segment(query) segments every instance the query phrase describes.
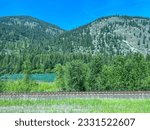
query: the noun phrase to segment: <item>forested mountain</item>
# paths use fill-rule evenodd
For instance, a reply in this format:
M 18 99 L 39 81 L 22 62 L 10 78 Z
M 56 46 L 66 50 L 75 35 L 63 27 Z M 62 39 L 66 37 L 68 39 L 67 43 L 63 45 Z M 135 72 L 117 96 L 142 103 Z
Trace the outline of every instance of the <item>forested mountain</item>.
M 54 37 L 55 37 L 64 32 L 64 30 L 56 26 L 37 19 L 29 16 L 13 16 L 9 17 L 0 17 L 0 53 L 2 54 L 6 54 L 10 55 L 12 54 L 29 53 L 33 52 L 36 53 L 36 51 L 41 52 L 43 52 L 51 49 L 53 45 Z
M 144 54 L 150 54 L 150 19 L 148 18 L 139 17 L 121 16 L 112 16 L 110 17 L 106 17 L 98 19 L 95 21 L 89 24 L 62 34 L 58 39 L 57 43 L 59 44 L 63 51 L 77 52 L 81 52 L 85 53 L 85 52 L 94 54 L 97 53 L 108 54 L 112 55 L 125 54 L 132 52 L 138 52 Z
M 70 31 L 65 31 L 56 26 L 28 16 L 14 16 L 10 17 L 0 17 L 0 52 L 4 54 L 5 53 L 9 54 L 13 53 L 32 52 L 36 53 L 38 52 L 42 53 L 47 52 L 57 52 L 55 51 L 70 52 L 91 53 L 93 54 L 98 53 L 115 55 L 122 54 L 126 54 L 130 52 L 138 52 L 144 54 L 150 53 L 150 19 L 148 18 L 139 17 L 119 16 L 113 16 L 101 18 L 94 21 L 89 24 Z
M 116 55 L 125 55 L 136 52 L 143 54 L 143 55 L 150 54 L 150 19 L 141 17 L 119 16 L 113 16 L 101 18 L 94 21 L 86 25 L 70 31 L 66 31 L 56 26 L 37 19 L 32 17 L 26 16 L 13 16 L 9 17 L 0 17 L 0 73 L 19 73 L 28 70 L 32 73 L 48 72 L 54 69 L 55 65 L 58 64 L 64 65 L 67 62 L 74 60 L 81 60 L 87 63 L 91 61 L 93 55 L 99 54 L 103 54 L 104 57 L 112 57 Z

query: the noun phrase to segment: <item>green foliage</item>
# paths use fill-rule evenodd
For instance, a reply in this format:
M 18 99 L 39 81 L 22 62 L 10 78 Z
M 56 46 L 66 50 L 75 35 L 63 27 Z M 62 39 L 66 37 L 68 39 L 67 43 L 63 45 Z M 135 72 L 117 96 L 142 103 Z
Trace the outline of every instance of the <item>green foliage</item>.
M 102 57 L 99 55 L 98 55 L 94 57 L 93 58 L 89 64 L 90 72 L 89 81 L 90 91 L 95 91 L 99 90 L 99 87 L 97 83 L 96 84 L 97 80 L 96 82 L 98 76 L 101 76 L 102 68 L 103 64 Z
M 56 82 L 57 86 L 63 90 L 66 90 L 64 76 L 64 66 L 60 65 L 62 64 L 58 64 L 56 65 L 54 70 L 57 76 L 57 78 Z
M 50 92 L 59 91 L 59 87 L 58 89 L 56 82 L 51 83 L 43 82 L 37 82 L 30 80 L 30 79 L 29 75 L 30 76 L 27 72 L 22 80 L 11 81 L 7 80 L 9 81 L 0 81 L 0 92 Z
M 146 77 L 143 81 L 142 79 L 142 85 L 138 87 L 141 87 L 138 89 L 145 90 L 150 90 L 150 76 Z
M 89 72 L 87 65 L 85 64 L 81 61 L 76 60 L 66 64 L 66 67 L 64 71 L 64 76 L 66 88 L 69 91 L 84 91 L 88 90 L 88 70 Z
M 105 66 L 107 65 L 103 66 L 101 74 L 97 79 L 96 82 L 99 87 L 98 89 L 102 91 L 108 91 L 114 89 L 113 87 L 114 87 L 115 82 L 116 83 L 115 79 L 116 81 L 116 77 L 114 75 L 113 71 L 113 67 L 111 66 Z
M 29 81 L 27 82 L 23 80 L 19 80 L 15 81 L 10 81 L 4 82 L 0 82 L 0 92 L 52 92 L 59 91 L 59 89 L 56 84 L 54 81 L 54 83 L 50 83 L 38 82 L 37 83 L 33 81 Z
M 37 84 L 36 83 L 31 81 L 27 83 L 27 82 L 21 80 L 19 81 L 9 81 L 5 83 L 5 87 L 3 91 L 6 92 L 32 92 L 33 88 L 37 86 Z
M 55 87 L 54 88 L 53 90 L 62 91 L 119 91 L 124 90 L 128 91 L 132 90 L 150 90 L 150 83 L 149 79 L 150 75 L 150 60 L 149 56 L 145 57 L 139 54 L 131 54 L 126 56 L 120 55 L 114 57 L 95 55 L 94 56 L 79 54 L 67 54 L 69 55 L 65 55 L 58 57 L 57 56 L 58 60 L 56 63 L 56 58 L 52 66 L 56 64 L 55 69 L 51 70 L 55 72 L 57 76 L 57 79 L 54 85 L 55 86 L 43 85 L 39 86 L 39 84 L 29 80 L 29 76 L 27 72 L 26 75 L 23 81 L 19 81 L 10 83 L 0 83 L 0 91 L 15 91 L 19 92 L 28 91 L 51 91 L 51 88 Z M 58 61 L 62 61 L 62 64 L 57 64 Z M 35 88 L 36 85 L 37 89 L 33 89 Z M 44 62 L 44 58 L 42 58 L 43 60 Z M 50 59 L 53 60 L 55 59 Z
M 27 72 L 24 77 L 23 82 L 28 83 L 30 82 L 30 76 Z
M 41 83 L 37 83 L 39 84 L 33 88 L 35 89 L 32 91 L 37 92 L 54 92 L 59 91 L 59 87 L 58 87 L 56 82 L 52 83 L 48 83 L 40 82 Z
M 89 73 L 88 66 L 81 61 L 80 60 L 76 60 L 68 63 L 63 67 L 59 65 L 55 68 L 57 74 L 59 74 L 58 79 L 58 83 L 62 82 L 61 85 L 62 85 L 62 89 L 66 91 L 87 91 L 88 89 L 88 75 Z
M 3 92 L 4 87 L 5 89 L 5 84 L 1 81 L 0 82 L 0 93 Z
M 129 54 L 131 55 L 124 56 L 118 55 L 120 56 L 115 56 L 111 61 L 109 57 L 107 60 L 109 61 L 106 61 L 106 57 L 98 56 L 93 56 L 89 63 L 84 63 L 81 61 L 75 61 L 77 60 L 68 63 L 63 66 L 61 65 L 57 65 L 55 69 L 56 70 L 57 78 L 57 83 L 59 87 L 63 90 L 68 91 L 123 91 L 146 90 L 150 90 L 150 83 L 149 79 L 150 75 L 150 63 L 147 56 L 147 58 L 139 54 Z
M 64 65 L 64 64 L 73 60 L 82 60 L 87 63 L 91 60 L 91 55 L 89 54 L 71 53 L 64 53 L 66 54 L 61 53 L 57 53 L 57 52 L 54 53 L 50 52 L 52 53 L 43 54 L 39 54 L 37 55 L 36 53 L 31 55 L 29 54 L 23 55 L 25 54 L 21 54 L 18 56 L 13 54 L 8 56 L 9 55 L 4 55 L 0 60 L 0 72 L 1 74 L 8 73 L 41 73 L 52 72 L 53 68 L 54 70 L 55 65 L 59 64 Z

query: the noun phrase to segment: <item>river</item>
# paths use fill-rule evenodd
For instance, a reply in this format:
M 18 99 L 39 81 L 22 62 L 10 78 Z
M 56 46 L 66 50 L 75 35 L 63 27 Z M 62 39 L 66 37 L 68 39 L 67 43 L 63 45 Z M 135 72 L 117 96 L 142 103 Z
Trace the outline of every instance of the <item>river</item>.
M 54 73 L 48 73 L 44 74 L 30 74 L 30 79 L 35 81 L 44 82 L 51 82 L 55 81 L 56 77 L 56 74 Z M 19 80 L 24 78 L 24 74 L 5 74 L 1 76 L 0 79 L 4 81 L 4 80 L 8 81 L 6 80 Z

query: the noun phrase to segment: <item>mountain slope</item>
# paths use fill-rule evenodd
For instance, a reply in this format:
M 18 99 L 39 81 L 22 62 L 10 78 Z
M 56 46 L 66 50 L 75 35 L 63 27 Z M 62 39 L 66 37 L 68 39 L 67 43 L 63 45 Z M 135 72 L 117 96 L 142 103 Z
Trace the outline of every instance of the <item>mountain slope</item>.
M 97 53 L 109 54 L 113 55 L 122 54 L 126 54 L 130 52 L 138 52 L 144 54 L 150 54 L 150 19 L 141 17 L 118 16 L 117 16 L 112 16 L 108 17 L 105 17 L 97 20 L 89 24 L 76 29 L 69 32 L 64 33 L 60 36 L 58 41 L 57 42 L 62 45 L 62 51 L 66 51 L 67 50 L 71 52 L 81 52 L 85 53 L 86 52 L 90 52 L 94 54 Z
M 3 53 L 9 54 L 13 53 L 26 52 L 31 52 L 35 50 L 39 50 L 44 51 L 50 50 L 51 46 L 49 45 L 53 44 L 53 38 L 57 36 L 64 32 L 64 30 L 56 26 L 37 19 L 29 16 L 12 16 L 10 17 L 1 17 L 0 20 L 0 52 Z
M 0 17 L 0 54 L 12 54 L 28 53 L 28 54 L 32 53 L 36 54 L 37 53 L 62 52 L 71 52 L 90 53 L 94 54 L 99 53 L 111 55 L 126 54 L 132 52 L 137 52 L 141 53 L 145 55 L 150 53 L 150 19 L 142 17 L 120 16 L 116 16 L 104 17 L 96 20 L 86 25 L 76 29 L 70 31 L 66 31 L 56 26 L 37 19 L 32 17 L 26 16 L 14 16 L 10 17 Z

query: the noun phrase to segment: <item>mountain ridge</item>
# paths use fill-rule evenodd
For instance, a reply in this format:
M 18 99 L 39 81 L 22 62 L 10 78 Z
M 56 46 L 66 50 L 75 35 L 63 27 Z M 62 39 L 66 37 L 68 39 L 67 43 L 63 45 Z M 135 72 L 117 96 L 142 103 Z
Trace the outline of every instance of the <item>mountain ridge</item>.
M 113 38 L 110 40 L 114 40 L 121 39 L 122 44 L 126 44 L 126 46 L 130 47 L 129 50 L 129 52 L 139 52 L 145 55 L 145 53 L 150 53 L 149 47 L 150 35 L 149 36 L 150 30 L 150 19 L 148 18 L 141 17 L 135 16 L 134 17 L 130 16 L 123 16 L 113 15 L 115 16 L 110 16 L 101 18 L 96 20 L 95 21 L 88 24 L 80 27 L 76 29 L 69 31 L 69 35 L 76 34 L 77 34 L 76 38 L 78 38 L 79 32 L 83 32 L 79 35 L 85 34 L 84 31 L 85 31 L 89 38 L 93 35 L 93 32 L 91 30 L 95 31 L 95 33 L 93 37 L 97 37 L 97 34 L 99 39 L 100 37 L 105 40 L 102 41 L 108 40 L 107 41 L 107 43 L 105 42 L 107 44 L 108 43 L 111 42 L 107 39 L 109 38 L 107 34 L 106 36 L 108 37 L 98 35 L 101 33 L 102 34 L 104 33 L 109 34 L 113 33 L 114 30 L 117 31 L 117 28 L 116 30 L 114 29 L 112 28 L 116 28 L 116 25 L 118 26 L 119 25 L 122 30 L 126 30 L 126 34 L 129 38 L 128 33 L 128 32 L 132 33 L 130 29 L 133 29 L 133 34 L 130 35 L 140 35 L 135 33 L 137 33 L 138 32 L 134 32 L 134 29 L 138 30 L 138 31 L 147 29 L 145 26 L 149 26 L 148 27 L 148 33 L 144 34 L 145 32 L 143 31 L 141 35 L 141 41 L 137 44 L 141 44 L 142 40 L 144 41 L 142 42 L 146 42 L 147 49 L 148 52 L 146 52 L 146 50 L 137 50 L 141 47 L 137 48 L 137 45 L 135 49 L 132 47 L 132 43 L 129 46 L 129 43 L 130 42 L 132 42 L 136 44 L 132 41 L 126 41 L 126 38 L 122 38 L 127 36 L 115 34 L 117 39 Z M 100 28 L 99 26 L 102 22 L 104 28 Z M 140 40 L 140 38 L 139 37 L 135 37 L 135 41 Z M 92 38 L 90 39 L 93 39 L 89 42 L 92 42 L 96 39 Z M 145 35 L 148 36 L 148 41 L 146 37 L 144 40 Z M 122 26 L 127 26 L 128 30 L 124 27 Z M 78 48 L 76 48 L 76 50 L 81 50 Z M 66 33 L 67 36 L 68 34 L 68 32 L 64 32 Z M 80 38 L 83 40 L 84 38 L 85 37 Z M 86 51 L 88 49 L 86 49 L 82 51 Z M 122 52 L 126 54 L 128 52 Z M 103 46 L 99 47 L 102 48 L 103 48 Z M 79 43 L 75 43 L 76 45 Z M 144 46 L 142 49 L 145 48 Z M 64 34 L 65 33 L 61 34 L 64 35 Z M 80 43 L 82 43 L 81 40 Z M 121 51 L 120 55 L 122 53 Z M 110 20 L 113 19 L 115 20 Z M 98 27 L 93 27 L 96 26 Z M 114 37 L 114 35 L 112 36 Z M 134 39 L 130 39 L 132 40 Z M 118 45 L 120 45 L 119 43 Z M 146 38 L 146 41 L 145 40 Z M 117 44 L 117 41 L 116 42 Z M 103 44 L 104 42 L 102 43 Z M 92 44 L 91 45 L 92 47 Z M 130 49 L 131 47 L 131 50 Z
M 48 50 L 48 42 L 52 42 L 54 38 L 55 37 L 60 34 L 64 32 L 64 30 L 55 25 L 51 24 L 30 16 L 9 16 L 5 17 L 0 17 L 0 42 L 1 48 L 2 53 L 6 53 L 9 54 L 7 50 L 11 50 L 13 52 L 17 54 L 21 51 L 21 52 L 26 53 L 28 48 L 31 53 L 33 49 L 39 50 L 37 49 L 40 49 L 42 53 L 42 51 L 46 49 L 43 48 L 47 48 Z
M 39 19 L 29 16 L 12 16 L 0 17 L 0 42 L 1 48 L 0 46 L 1 53 L 11 54 L 12 52 L 17 54 L 21 52 L 26 53 L 39 51 L 40 53 L 53 52 L 61 52 L 90 53 L 94 54 L 99 53 L 111 55 L 125 54 L 133 52 L 137 52 L 145 55 L 150 53 L 150 18 L 143 17 L 139 16 L 114 15 L 110 16 L 99 18 L 85 25 L 79 27 L 72 30 L 67 31 L 57 26 Z
M 22 19 L 29 18 L 33 20 L 34 22 L 34 20 L 43 22 L 47 24 L 55 27 L 56 28 L 63 30 L 66 30 L 64 29 L 63 29 L 60 27 L 56 25 L 43 20 L 37 18 L 32 16 L 24 15 L 18 15 L 16 16 L 0 16 L 0 21 L 1 19 L 10 18 L 18 18 Z

